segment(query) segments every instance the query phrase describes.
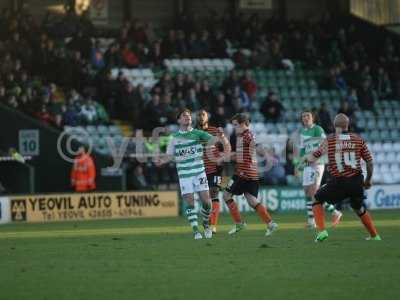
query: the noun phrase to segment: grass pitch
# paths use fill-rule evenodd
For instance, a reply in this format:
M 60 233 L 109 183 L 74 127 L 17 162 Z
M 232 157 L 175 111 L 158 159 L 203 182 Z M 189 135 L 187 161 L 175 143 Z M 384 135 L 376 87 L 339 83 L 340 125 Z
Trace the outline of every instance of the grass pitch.
M 400 210 L 372 212 L 383 241 L 364 241 L 367 234 L 353 213 L 346 211 L 343 221 L 337 229 L 331 230 L 329 240 L 320 244 L 313 243 L 314 231 L 304 229 L 305 214 L 277 214 L 273 217 L 281 227 L 272 237 L 264 237 L 264 228 L 254 214 L 247 215 L 248 228 L 235 236 L 226 235 L 231 223 L 229 216 L 222 216 L 218 234 L 211 240 L 193 241 L 187 221 L 183 218 L 101 221 L 76 223 L 32 224 L 7 225 L 0 227 L 0 299 L 191 299 L 308 299 L 397 299 L 400 292 L 399 280 L 400 276 Z

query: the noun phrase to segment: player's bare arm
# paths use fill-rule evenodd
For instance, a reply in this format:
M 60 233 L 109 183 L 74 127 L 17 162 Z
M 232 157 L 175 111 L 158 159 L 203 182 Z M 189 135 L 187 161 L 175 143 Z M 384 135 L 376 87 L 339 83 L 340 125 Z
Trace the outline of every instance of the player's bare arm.
M 369 189 L 372 185 L 372 181 L 373 169 L 373 162 L 371 161 L 367 162 L 366 161 L 366 165 L 367 173 L 366 178 L 364 182 L 364 185 L 365 189 Z
M 231 146 L 229 141 L 225 135 L 224 132 L 223 128 L 219 127 L 218 130 L 217 136 L 218 140 L 218 143 L 222 143 L 223 148 L 223 152 L 222 152 L 220 157 L 216 161 L 218 165 L 220 165 L 224 162 L 229 161 L 231 158 L 230 153 L 231 155 Z

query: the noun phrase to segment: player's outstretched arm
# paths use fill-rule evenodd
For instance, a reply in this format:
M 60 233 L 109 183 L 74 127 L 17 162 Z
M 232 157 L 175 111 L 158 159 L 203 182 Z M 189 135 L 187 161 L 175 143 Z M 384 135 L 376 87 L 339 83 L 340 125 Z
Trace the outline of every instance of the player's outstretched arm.
M 219 127 L 218 130 L 217 136 L 220 140 L 220 143 L 221 141 L 223 146 L 224 152 L 224 154 L 229 154 L 229 153 L 231 150 L 231 146 L 229 141 L 225 135 L 224 132 L 223 128 Z

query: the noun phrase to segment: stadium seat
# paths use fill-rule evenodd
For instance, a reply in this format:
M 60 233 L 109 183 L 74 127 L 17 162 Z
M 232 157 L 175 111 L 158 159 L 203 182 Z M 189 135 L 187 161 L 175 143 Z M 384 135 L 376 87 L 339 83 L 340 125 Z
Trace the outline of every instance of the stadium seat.
M 118 126 L 114 125 L 110 125 L 108 129 L 108 130 L 110 134 L 111 135 L 115 136 L 117 135 L 121 135 L 122 133 L 121 134 L 121 130 Z
M 382 151 L 387 152 L 388 152 L 392 151 L 393 145 L 391 142 L 386 142 L 380 145 L 382 145 Z
M 382 151 L 383 149 L 382 143 L 378 142 L 374 142 L 376 143 L 371 143 L 370 146 L 370 150 L 375 154 Z
M 373 174 L 372 178 L 372 182 L 376 184 L 377 183 L 381 183 L 382 179 L 382 174 L 381 174 L 379 169 L 376 169 Z
M 89 125 L 87 126 L 85 127 L 87 128 L 85 128 L 87 132 L 89 135 L 93 135 L 97 134 L 97 128 L 95 126 Z
M 389 131 L 389 136 L 392 141 L 394 141 L 399 140 L 400 136 L 399 129 L 393 129 Z
M 386 154 L 384 152 L 380 152 L 376 154 L 375 159 L 377 163 L 382 163 L 386 162 Z
M 392 175 L 392 174 L 388 172 L 384 172 L 382 175 L 382 183 L 387 184 L 391 184 L 395 183 L 395 179 Z
M 397 128 L 396 124 L 396 120 L 392 118 L 389 118 L 387 121 L 387 128 L 392 129 L 393 129 Z
M 399 162 L 394 161 L 394 162 L 390 164 L 390 172 L 393 173 L 400 172 L 400 167 Z
M 389 130 L 383 130 L 381 131 L 380 132 L 380 138 L 382 141 L 386 141 L 390 140 L 391 137 L 390 134 Z
M 400 142 L 395 142 L 391 145 L 393 146 L 393 151 L 397 153 L 400 152 Z
M 100 135 L 105 136 L 109 135 L 109 130 L 107 126 L 103 125 L 99 125 L 98 127 L 97 125 L 97 131 Z
M 374 119 L 369 119 L 366 124 L 366 128 L 369 130 L 372 130 L 377 128 L 377 124 L 375 119 L 373 118 Z

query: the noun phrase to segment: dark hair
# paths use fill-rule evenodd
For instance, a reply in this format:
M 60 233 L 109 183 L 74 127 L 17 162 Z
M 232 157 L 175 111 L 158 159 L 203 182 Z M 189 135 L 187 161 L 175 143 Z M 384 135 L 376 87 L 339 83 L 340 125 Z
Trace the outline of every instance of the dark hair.
M 197 116 L 198 115 L 203 112 L 205 112 L 208 116 L 208 113 L 206 109 L 203 108 L 201 109 L 197 112 Z
M 241 113 L 237 113 L 239 114 L 235 114 L 231 119 L 231 122 L 235 120 L 240 124 L 246 123 L 244 124 L 248 125 L 250 122 L 250 121 L 249 117 L 245 114 Z
M 316 117 L 315 112 L 311 109 L 305 109 L 301 111 L 300 118 L 301 123 L 302 121 L 302 115 L 305 113 L 310 113 L 312 116 L 314 122 L 316 121 Z
M 184 108 L 180 110 L 179 111 L 176 116 L 177 120 L 178 120 L 183 113 L 187 112 L 191 115 L 192 114 L 191 110 L 187 108 Z

